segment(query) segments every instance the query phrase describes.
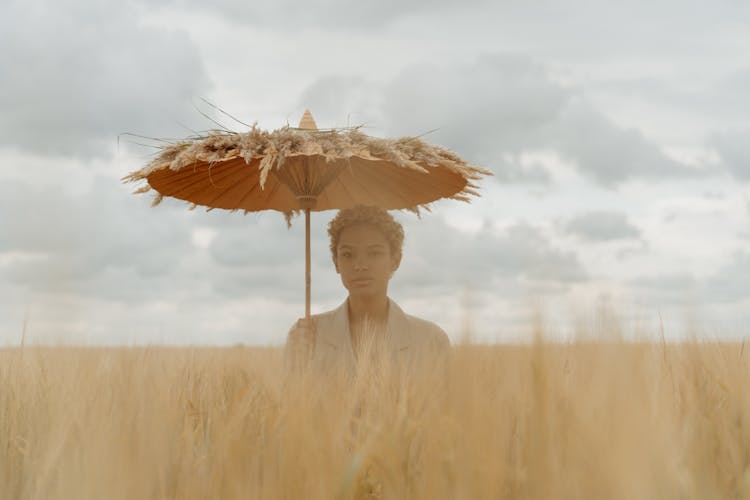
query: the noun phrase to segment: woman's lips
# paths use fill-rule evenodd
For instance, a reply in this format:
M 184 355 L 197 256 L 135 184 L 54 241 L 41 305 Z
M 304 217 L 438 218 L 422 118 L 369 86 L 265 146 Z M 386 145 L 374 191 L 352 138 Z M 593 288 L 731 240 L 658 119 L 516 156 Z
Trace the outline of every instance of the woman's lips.
M 373 280 L 372 278 L 359 278 L 352 280 L 352 282 L 355 286 L 366 286 L 370 284 Z

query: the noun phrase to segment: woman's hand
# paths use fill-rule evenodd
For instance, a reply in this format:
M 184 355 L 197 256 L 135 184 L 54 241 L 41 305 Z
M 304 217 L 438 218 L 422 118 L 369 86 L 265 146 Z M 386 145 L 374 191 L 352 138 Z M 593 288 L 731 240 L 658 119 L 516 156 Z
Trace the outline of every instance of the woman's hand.
M 291 329 L 288 334 L 287 343 L 287 348 L 295 358 L 307 358 L 313 353 L 316 341 L 317 334 L 316 323 L 314 319 L 310 319 L 300 318 Z

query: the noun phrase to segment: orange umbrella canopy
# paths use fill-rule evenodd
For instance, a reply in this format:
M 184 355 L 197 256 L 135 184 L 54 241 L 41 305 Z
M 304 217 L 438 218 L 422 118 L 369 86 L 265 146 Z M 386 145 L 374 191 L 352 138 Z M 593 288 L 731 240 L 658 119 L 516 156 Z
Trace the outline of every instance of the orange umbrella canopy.
M 137 192 L 157 191 L 157 203 L 166 195 L 202 206 L 234 210 L 257 211 L 271 209 L 287 213 L 306 208 L 313 210 L 343 209 L 359 205 L 372 205 L 387 209 L 417 210 L 438 199 L 449 198 L 468 201 L 468 195 L 477 195 L 473 181 L 491 172 L 470 165 L 449 150 L 428 144 L 417 138 L 381 139 L 368 136 L 356 129 L 318 130 L 310 113 L 306 111 L 298 128 L 287 127 L 268 132 L 254 127 L 246 133 L 215 133 L 203 138 L 176 142 L 167 146 L 145 167 L 125 177 L 127 181 L 147 181 L 147 185 Z

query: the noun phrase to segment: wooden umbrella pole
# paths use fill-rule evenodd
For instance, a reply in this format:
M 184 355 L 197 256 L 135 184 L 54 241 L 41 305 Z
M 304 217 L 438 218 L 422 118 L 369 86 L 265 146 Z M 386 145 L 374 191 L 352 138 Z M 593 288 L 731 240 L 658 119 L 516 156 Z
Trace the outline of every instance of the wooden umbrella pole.
M 305 318 L 308 322 L 310 319 L 311 284 L 311 261 L 310 256 L 311 252 L 310 247 L 310 208 L 305 208 L 305 263 L 306 267 L 305 284 L 306 289 L 305 314 Z

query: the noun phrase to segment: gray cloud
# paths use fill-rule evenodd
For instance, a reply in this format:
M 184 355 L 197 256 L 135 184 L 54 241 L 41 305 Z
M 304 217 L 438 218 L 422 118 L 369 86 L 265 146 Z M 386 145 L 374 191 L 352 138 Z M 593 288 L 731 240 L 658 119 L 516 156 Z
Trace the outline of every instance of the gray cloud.
M 637 292 L 639 297 L 651 307 L 655 306 L 676 305 L 694 303 L 698 302 L 700 284 L 692 274 L 684 272 L 677 272 L 668 274 L 645 276 L 630 280 L 628 284 Z
M 750 253 L 742 251 L 733 255 L 730 261 L 723 266 L 703 284 L 707 298 L 713 302 L 733 302 L 744 299 L 750 298 Z
M 631 281 L 630 284 L 661 299 L 667 303 L 704 302 L 710 304 L 722 304 L 733 303 L 750 298 L 750 253 L 741 251 L 736 253 L 712 275 L 702 279 L 698 279 L 690 273 L 685 272 L 643 277 Z
M 279 300 L 298 301 L 304 298 L 304 225 L 302 217 L 294 219 L 292 228 L 288 229 L 282 216 L 257 218 L 250 215 L 242 223 L 221 227 L 209 248 L 211 266 L 205 277 L 216 292 L 223 296 L 246 297 L 262 295 Z M 315 301 L 326 300 L 340 293 L 328 248 L 327 223 L 334 212 L 311 214 L 311 269 L 313 277 L 313 293 Z
M 529 163 L 522 161 L 519 155 L 509 154 L 495 160 L 491 164 L 495 179 L 502 183 L 518 183 L 540 185 L 551 185 L 552 179 L 549 170 L 540 162 L 536 161 Z
M 210 4 L 196 0 L 156 0 L 166 6 L 204 10 L 210 13 L 222 15 L 232 22 L 240 22 L 244 24 L 288 30 L 318 26 L 345 32 L 350 31 L 375 30 L 406 16 L 427 12 L 433 13 L 437 10 L 448 9 L 456 5 L 449 0 L 383 0 L 376 2 L 352 2 L 345 0 L 280 0 L 273 2 L 247 2 L 239 0 L 219 0 Z M 484 4 L 489 4 L 489 0 L 472 0 L 469 4 L 475 8 Z M 466 8 L 468 4 L 463 4 L 461 8 Z
M 198 120 L 203 128 L 208 128 L 190 104 L 194 97 L 208 93 L 209 80 L 196 48 L 186 34 L 144 25 L 130 2 L 69 0 L 57 2 L 9 0 L 0 6 L 0 65 L 2 76 L 0 83 L 0 144 L 38 153 L 78 157 L 109 156 L 114 149 L 118 132 L 132 132 L 150 136 L 176 135 L 183 136 L 188 133 L 179 123 L 194 125 Z
M 0 186 L 0 252 L 20 255 L 17 262 L 0 271 L 8 279 L 20 287 L 38 291 L 58 290 L 104 297 L 147 297 L 152 290 L 143 283 L 167 278 L 190 248 L 190 229 L 175 222 L 175 214 L 166 209 L 160 218 L 151 215 L 149 207 L 136 203 L 126 189 L 109 179 L 98 178 L 89 192 L 75 197 L 52 187 L 38 188 L 14 181 L 3 181 Z
M 711 143 L 716 150 L 724 167 L 737 179 L 745 182 L 750 181 L 750 129 L 745 130 L 734 130 L 716 134 L 712 138 Z
M 475 163 L 494 168 L 500 181 L 546 182 L 549 176 L 543 167 L 520 168 L 517 159 L 524 152 L 554 150 L 582 172 L 604 185 L 615 185 L 632 178 L 665 178 L 696 175 L 692 169 L 672 160 L 638 131 L 617 126 L 575 91 L 554 81 L 543 66 L 522 55 L 495 54 L 482 56 L 472 62 L 442 66 L 423 64 L 408 67 L 382 88 L 358 78 L 328 77 L 309 87 L 302 95 L 302 104 L 314 103 L 323 116 L 340 116 L 346 113 L 342 105 L 355 106 L 364 123 L 376 123 L 389 135 L 415 135 L 436 129 L 426 139 L 456 151 Z
M 668 291 L 684 291 L 696 286 L 697 282 L 695 278 L 690 273 L 674 273 L 662 275 L 642 277 L 632 280 L 631 284 L 641 287 L 646 287 L 657 290 Z
M 750 68 L 745 67 L 738 70 L 734 68 L 724 75 L 707 74 L 708 81 L 695 81 L 687 82 L 670 78 L 652 76 L 624 77 L 604 80 L 594 84 L 593 89 L 618 97 L 631 100 L 635 99 L 647 105 L 672 108 L 679 111 L 683 116 L 687 115 L 713 126 L 747 122 L 747 115 L 743 111 L 750 103 L 746 90 L 750 82 Z
M 644 137 L 642 133 L 635 129 L 618 127 L 583 99 L 577 98 L 571 100 L 567 106 L 550 129 L 550 144 L 561 152 L 584 172 L 603 185 L 614 185 L 632 178 L 654 178 L 687 177 L 699 174 L 695 171 L 667 157 L 656 144 Z
M 561 112 L 568 98 L 567 91 L 549 79 L 543 67 L 522 56 L 497 54 L 479 58 L 475 61 L 449 66 L 426 64 L 410 66 L 400 73 L 384 90 L 389 132 L 407 135 L 438 128 L 430 138 L 449 147 L 463 150 L 483 159 L 501 152 L 519 153 L 528 148 L 541 146 L 541 137 L 552 119 Z
M 298 100 L 302 107 L 308 108 L 312 111 L 319 126 L 332 127 L 357 126 L 364 126 L 365 131 L 372 127 L 382 127 L 384 123 L 383 110 L 385 98 L 381 86 L 361 76 L 329 75 L 320 78 L 304 89 Z
M 587 273 L 575 254 L 557 249 L 533 226 L 518 224 L 499 234 L 487 228 L 473 235 L 465 233 L 446 225 L 442 219 L 427 216 L 421 221 L 410 225 L 407 231 L 403 262 L 394 279 L 394 286 L 410 295 L 421 295 L 433 293 L 449 293 L 460 286 L 468 286 L 475 290 L 489 292 L 502 296 L 513 296 L 531 290 L 542 292 L 560 292 L 570 285 L 588 280 Z
M 585 240 L 592 241 L 606 241 L 639 238 L 641 234 L 638 228 L 632 225 L 628 220 L 627 216 L 623 213 L 611 211 L 591 211 L 572 218 L 564 225 L 564 231 Z
M 703 137 L 701 146 L 712 149 L 718 154 L 720 161 L 719 167 L 725 169 L 737 179 L 745 181 L 750 177 L 750 152 L 748 148 L 750 132 L 746 110 L 750 105 L 747 89 L 750 84 L 750 67 L 740 67 L 717 77 L 709 73 L 703 77 L 708 81 L 688 82 L 667 78 L 643 77 L 605 81 L 594 85 L 594 89 L 610 95 L 612 99 L 636 100 L 640 106 L 670 109 L 684 121 L 683 127 L 703 128 L 716 131 L 707 134 L 703 131 L 693 132 Z M 691 139 L 690 143 L 695 144 L 697 139 Z
M 726 313 L 715 316 L 710 313 L 704 316 L 704 313 L 717 309 L 717 302 L 710 297 L 706 297 L 705 281 L 699 279 L 691 273 L 679 271 L 665 274 L 646 276 L 633 280 L 629 284 L 630 291 L 642 310 L 654 319 L 659 321 L 656 332 L 679 339 L 691 334 L 707 319 L 710 323 L 714 320 L 734 320 L 737 316 L 731 318 Z M 674 325 L 676 320 L 680 322 L 687 320 L 688 324 L 678 326 Z M 724 330 L 722 334 L 730 334 L 730 331 Z M 739 306 L 735 312 L 740 312 Z
M 288 229 L 282 216 L 257 218 L 250 214 L 243 220 L 239 214 L 233 214 L 223 219 L 232 218 L 237 220 L 230 226 L 226 225 L 220 230 L 210 246 L 210 253 L 215 262 L 226 267 L 274 266 L 287 264 L 293 261 L 304 261 L 304 217 L 296 217 L 292 222 L 292 227 Z M 327 222 L 335 213 L 331 211 L 323 213 L 313 212 L 311 216 L 311 245 L 316 251 L 312 253 L 312 258 L 315 262 L 325 265 L 330 261 L 330 254 L 328 249 Z

